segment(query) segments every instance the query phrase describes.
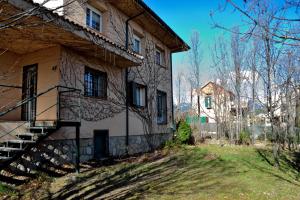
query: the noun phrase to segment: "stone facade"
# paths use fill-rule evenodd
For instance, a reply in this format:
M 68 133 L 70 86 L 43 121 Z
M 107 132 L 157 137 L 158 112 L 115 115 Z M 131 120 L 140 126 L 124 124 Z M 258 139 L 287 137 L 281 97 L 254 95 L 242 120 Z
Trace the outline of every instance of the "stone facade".
M 70 139 L 66 140 L 49 140 L 45 141 L 41 144 L 39 148 L 47 154 L 51 151 L 51 156 L 57 162 L 62 163 L 75 162 L 76 158 L 76 143 L 75 139 Z M 152 145 L 152 149 L 156 149 L 160 147 L 168 140 L 172 139 L 172 134 L 168 133 L 161 134 L 154 134 L 150 136 L 140 135 L 133 135 L 129 136 L 129 147 L 128 151 L 130 155 L 147 152 L 151 150 L 150 145 Z M 126 153 L 126 137 L 122 136 L 113 136 L 109 138 L 109 156 L 114 157 L 124 156 Z M 81 162 L 87 161 L 94 158 L 94 142 L 92 137 L 87 139 L 80 139 L 80 158 Z M 35 154 L 39 152 L 33 153 Z
M 152 146 L 152 149 L 157 149 L 161 146 L 167 141 L 172 139 L 172 134 L 168 133 L 164 133 L 160 134 L 155 134 L 147 136 L 143 135 L 130 135 L 129 138 L 129 147 L 128 151 L 130 155 L 141 153 L 144 153 L 150 151 L 151 149 L 150 147 Z M 126 137 L 124 136 L 120 136 L 118 137 L 110 137 L 109 140 L 109 150 L 110 156 L 117 157 L 117 156 L 121 156 L 126 154 Z

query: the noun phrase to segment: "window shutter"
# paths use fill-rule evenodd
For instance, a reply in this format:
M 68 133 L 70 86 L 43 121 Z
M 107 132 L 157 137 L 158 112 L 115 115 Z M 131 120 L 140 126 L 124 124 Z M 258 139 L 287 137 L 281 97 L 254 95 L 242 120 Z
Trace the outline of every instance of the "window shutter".
M 136 102 L 137 98 L 136 83 L 132 82 L 132 96 L 133 102 L 132 100 L 133 105 L 137 105 L 137 100 Z
M 128 89 L 127 94 L 128 101 L 130 105 L 133 105 L 133 82 L 129 82 L 128 84 L 127 82 L 127 91 Z
M 148 103 L 148 88 L 149 87 L 145 86 L 145 107 L 147 107 Z
M 104 73 L 103 78 L 103 85 L 102 83 L 103 89 L 102 87 L 103 93 L 103 97 L 106 98 L 107 98 L 107 94 L 108 84 L 108 78 L 107 73 Z

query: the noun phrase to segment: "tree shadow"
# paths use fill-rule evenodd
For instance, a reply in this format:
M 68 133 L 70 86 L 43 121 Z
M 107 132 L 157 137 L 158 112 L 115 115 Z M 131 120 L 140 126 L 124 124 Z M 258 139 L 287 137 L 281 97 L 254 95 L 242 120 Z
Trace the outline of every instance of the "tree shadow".
M 208 160 L 205 159 L 205 154 L 199 155 L 191 154 L 178 155 L 171 157 L 159 158 L 150 162 L 128 164 L 114 171 L 108 171 L 111 169 L 96 170 L 82 177 L 75 182 L 66 184 L 66 186 L 54 194 L 51 199 L 101 199 L 125 199 L 131 197 L 141 199 L 150 194 L 159 195 L 193 195 L 200 191 L 208 192 L 227 191 L 231 188 L 241 184 L 233 182 L 229 184 L 220 181 L 220 177 L 230 177 L 235 174 L 234 167 L 225 161 L 219 158 Z
M 251 162 L 248 160 L 243 160 L 245 164 L 254 169 L 258 170 L 262 172 L 273 176 L 279 179 L 294 185 L 299 186 L 300 186 L 300 185 L 296 183 L 295 177 L 292 176 L 287 173 L 286 172 L 292 168 L 297 170 L 299 166 L 296 166 L 293 161 L 290 160 L 286 155 L 287 154 L 281 154 L 280 159 L 280 164 L 281 162 L 280 168 L 277 169 L 281 171 L 284 173 L 292 179 L 295 180 L 295 181 L 292 181 L 280 175 L 275 173 L 274 171 L 270 170 L 270 168 L 264 167 L 256 163 L 252 162 Z M 272 161 L 270 159 L 272 156 L 272 154 L 270 150 L 264 149 L 256 149 L 256 151 L 263 161 L 267 162 L 270 165 L 268 166 L 274 167 L 274 165 Z M 295 158 L 298 159 L 300 158 Z

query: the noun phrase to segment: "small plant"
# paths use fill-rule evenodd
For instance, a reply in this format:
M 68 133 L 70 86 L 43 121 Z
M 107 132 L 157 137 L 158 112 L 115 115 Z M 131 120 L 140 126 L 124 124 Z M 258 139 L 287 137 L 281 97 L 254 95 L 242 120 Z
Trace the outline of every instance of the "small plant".
M 177 145 L 175 141 L 173 140 L 169 140 L 165 142 L 164 147 L 164 148 L 168 148 L 166 149 L 171 148 L 172 148 L 176 146 Z
M 178 143 L 183 144 L 187 144 L 191 141 L 192 131 L 192 130 L 189 124 L 185 121 L 180 121 L 179 126 L 177 130 L 177 135 L 176 139 Z
M 246 130 L 244 130 L 240 132 L 239 140 L 239 144 L 249 145 L 251 142 L 250 132 Z

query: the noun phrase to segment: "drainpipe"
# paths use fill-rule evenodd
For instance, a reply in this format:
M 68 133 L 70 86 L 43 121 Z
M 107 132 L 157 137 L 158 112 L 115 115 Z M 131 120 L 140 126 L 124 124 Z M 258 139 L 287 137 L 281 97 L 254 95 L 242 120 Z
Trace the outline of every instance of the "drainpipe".
M 175 138 L 174 134 L 176 129 L 176 126 L 174 118 L 174 104 L 173 89 L 173 69 L 172 56 L 172 52 L 170 52 L 170 66 L 171 82 L 171 104 L 172 120 L 172 127 L 173 139 Z
M 128 154 L 129 140 L 129 108 L 128 91 L 128 70 L 126 67 L 125 72 L 125 81 L 126 99 L 126 154 Z M 127 19 L 126 22 L 126 34 L 125 47 L 127 51 L 129 47 L 129 22 L 135 18 L 136 18 L 142 15 L 146 11 L 144 11 L 140 13 Z

